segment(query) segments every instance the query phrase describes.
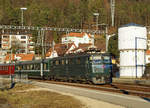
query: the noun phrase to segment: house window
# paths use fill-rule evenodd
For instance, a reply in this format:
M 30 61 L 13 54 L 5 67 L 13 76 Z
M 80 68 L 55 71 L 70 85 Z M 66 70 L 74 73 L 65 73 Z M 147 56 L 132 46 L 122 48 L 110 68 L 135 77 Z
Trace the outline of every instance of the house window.
M 9 38 L 9 36 L 3 36 L 3 38 Z
M 26 39 L 26 36 L 21 36 L 21 39 Z

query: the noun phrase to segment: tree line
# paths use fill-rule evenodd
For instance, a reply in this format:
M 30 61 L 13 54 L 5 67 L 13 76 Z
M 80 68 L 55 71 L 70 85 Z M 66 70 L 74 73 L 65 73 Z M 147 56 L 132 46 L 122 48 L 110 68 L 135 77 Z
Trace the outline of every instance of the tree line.
M 99 23 L 105 23 L 109 25 L 111 25 L 110 0 L 0 0 L 0 24 L 6 24 L 21 25 L 21 12 L 20 8 L 22 7 L 26 7 L 27 9 L 24 13 L 24 17 L 25 25 L 40 26 L 49 26 L 66 27 L 81 28 L 89 26 L 93 23 L 93 13 L 98 12 L 99 14 Z M 150 1 L 148 0 L 116 0 L 115 9 L 115 27 L 118 27 L 122 25 L 127 23 L 132 22 L 144 25 L 149 25 L 150 23 L 150 7 L 149 5 Z

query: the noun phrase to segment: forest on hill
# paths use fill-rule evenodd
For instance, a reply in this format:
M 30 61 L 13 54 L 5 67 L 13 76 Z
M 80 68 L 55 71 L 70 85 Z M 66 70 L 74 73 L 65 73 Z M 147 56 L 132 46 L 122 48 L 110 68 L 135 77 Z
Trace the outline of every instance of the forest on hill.
M 83 28 L 89 26 L 93 23 L 93 13 L 98 12 L 99 14 L 99 23 L 105 23 L 109 25 L 111 25 L 111 17 L 110 4 L 110 0 L 0 0 L 0 24 L 4 24 L 21 25 L 21 12 L 20 8 L 22 7 L 26 7 L 27 9 L 24 13 L 24 17 L 25 25 L 40 26 L 49 26 L 64 27 Z M 115 6 L 115 27 L 119 27 L 121 25 L 126 24 L 132 22 L 139 24 L 146 25 L 150 25 L 150 8 L 149 3 L 150 5 L 150 0 L 114 0 L 116 1 Z
M 111 28 L 111 19 L 110 0 L 0 0 L 0 24 L 3 25 L 21 25 L 21 7 L 25 7 L 28 9 L 24 11 L 24 25 L 33 26 L 42 26 L 46 27 L 47 26 L 52 27 L 79 28 L 83 29 L 84 28 L 93 29 L 93 25 L 95 24 L 94 17 L 93 13 L 99 13 L 98 21 L 99 25 L 103 23 L 108 24 L 109 28 Z M 139 24 L 147 26 L 150 25 L 150 0 L 115 0 L 115 20 L 114 24 L 116 29 L 122 25 L 133 22 Z M 115 38 L 110 42 L 109 51 L 114 53 L 116 56 L 118 52 L 116 49 L 117 49 L 117 37 L 113 37 Z M 58 33 L 53 33 L 54 39 L 57 41 L 61 37 L 57 36 L 61 34 Z

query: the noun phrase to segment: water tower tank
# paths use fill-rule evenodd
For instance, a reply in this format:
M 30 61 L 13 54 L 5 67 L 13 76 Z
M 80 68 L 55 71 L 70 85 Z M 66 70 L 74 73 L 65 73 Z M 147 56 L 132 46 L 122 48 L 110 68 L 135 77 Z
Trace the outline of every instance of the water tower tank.
M 144 72 L 145 60 L 145 51 L 147 47 L 147 32 L 146 27 L 141 26 L 136 24 L 131 23 L 123 26 L 119 28 L 118 33 L 119 37 L 118 38 L 119 43 L 118 41 L 118 45 L 120 53 L 120 77 L 130 77 L 134 78 L 136 77 L 140 77 L 142 76 Z

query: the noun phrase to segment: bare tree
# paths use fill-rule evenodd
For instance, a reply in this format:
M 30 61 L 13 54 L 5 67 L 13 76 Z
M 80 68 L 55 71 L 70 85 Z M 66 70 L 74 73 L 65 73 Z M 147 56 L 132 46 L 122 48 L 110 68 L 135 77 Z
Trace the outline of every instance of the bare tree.
M 22 45 L 20 40 L 19 39 L 18 40 L 16 36 L 12 36 L 11 41 L 12 39 L 11 44 L 12 53 L 16 53 L 17 52 L 21 49 Z

